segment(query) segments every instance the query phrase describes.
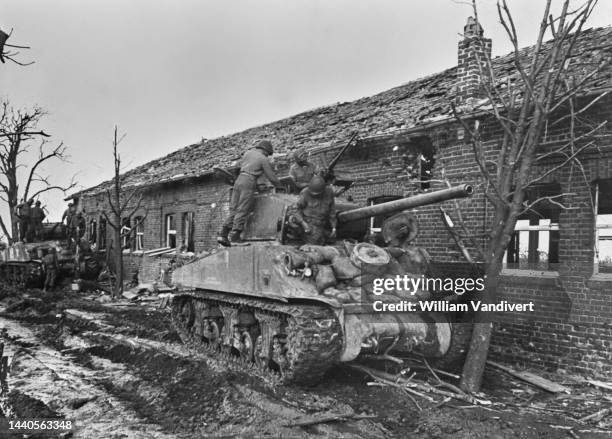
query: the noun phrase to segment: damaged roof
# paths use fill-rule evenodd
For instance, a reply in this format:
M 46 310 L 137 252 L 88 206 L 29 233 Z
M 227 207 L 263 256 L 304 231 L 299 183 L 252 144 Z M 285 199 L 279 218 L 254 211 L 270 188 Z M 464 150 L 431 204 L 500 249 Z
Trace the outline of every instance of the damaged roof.
M 457 66 L 443 71 L 402 85 L 369 97 L 322 107 L 240 132 L 190 145 L 165 156 L 132 169 L 122 175 L 122 187 L 135 187 L 174 181 L 210 174 L 214 167 L 228 167 L 236 160 L 258 139 L 267 138 L 273 141 L 276 153 L 285 154 L 300 148 L 317 148 L 333 146 L 347 141 L 353 132 L 357 132 L 360 138 L 389 135 L 422 127 L 452 118 L 450 104 L 455 95 Z M 570 67 L 575 65 L 578 74 L 607 62 L 599 74 L 589 79 L 588 89 L 594 91 L 612 86 L 612 27 L 585 30 L 579 38 Z M 514 67 L 514 55 L 512 53 L 492 60 L 494 74 L 500 88 L 520 80 L 519 73 Z M 72 196 L 99 193 L 109 187 L 110 180 L 80 192 Z M 520 50 L 520 59 L 525 60 L 533 53 L 534 47 L 530 46 Z

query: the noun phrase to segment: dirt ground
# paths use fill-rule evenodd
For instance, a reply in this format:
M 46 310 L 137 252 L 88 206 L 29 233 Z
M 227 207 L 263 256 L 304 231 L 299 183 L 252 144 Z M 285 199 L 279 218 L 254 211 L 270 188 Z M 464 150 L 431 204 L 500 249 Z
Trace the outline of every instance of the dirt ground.
M 0 293 L 0 336 L 9 365 L 8 388 L 0 398 L 1 415 L 23 418 L 54 418 L 72 420 L 77 428 L 55 437 L 102 438 L 198 438 L 202 437 L 361 438 L 513 438 L 612 438 L 612 421 L 604 416 L 580 419 L 612 406 L 612 393 L 588 386 L 581 377 L 546 376 L 571 388 L 571 394 L 550 394 L 494 370 L 487 370 L 481 398 L 492 401 L 487 407 L 473 406 L 458 400 L 446 401 L 434 394 L 435 403 L 418 397 L 412 398 L 398 388 L 367 385 L 371 380 L 368 376 L 347 366 L 339 366 L 331 370 L 318 386 L 307 388 L 280 386 L 246 373 L 236 364 L 222 362 L 186 348 L 171 329 L 168 308 L 160 309 L 155 302 L 136 304 L 125 301 L 111 303 L 107 297 L 64 292 L 45 294 L 37 290 L 19 291 L 4 288 Z M 345 415 L 344 419 L 303 426 L 291 426 L 305 420 L 321 419 L 330 415 Z M 27 437 L 3 430 L 0 437 Z

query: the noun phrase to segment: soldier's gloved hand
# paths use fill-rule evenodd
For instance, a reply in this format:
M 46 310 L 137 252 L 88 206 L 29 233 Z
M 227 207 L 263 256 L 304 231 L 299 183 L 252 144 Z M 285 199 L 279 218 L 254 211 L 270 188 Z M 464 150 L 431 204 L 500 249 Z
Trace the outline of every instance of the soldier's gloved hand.
M 336 236 L 336 228 L 332 228 L 330 235 L 330 238 L 335 238 Z
M 303 227 L 305 233 L 307 234 L 311 233 L 311 229 L 308 225 L 304 224 Z

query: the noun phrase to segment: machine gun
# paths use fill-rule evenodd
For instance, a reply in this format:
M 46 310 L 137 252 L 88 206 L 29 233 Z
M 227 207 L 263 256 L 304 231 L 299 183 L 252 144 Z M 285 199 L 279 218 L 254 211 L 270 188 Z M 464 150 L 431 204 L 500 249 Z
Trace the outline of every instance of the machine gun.
M 334 157 L 325 168 L 320 171 L 321 176 L 324 178 L 327 183 L 342 187 L 343 188 L 339 191 L 334 194 L 338 196 L 350 188 L 353 184 L 353 180 L 339 178 L 335 175 L 334 170 L 335 167 L 339 161 L 351 146 L 356 138 L 358 133 L 354 132 L 351 136 L 349 140 Z

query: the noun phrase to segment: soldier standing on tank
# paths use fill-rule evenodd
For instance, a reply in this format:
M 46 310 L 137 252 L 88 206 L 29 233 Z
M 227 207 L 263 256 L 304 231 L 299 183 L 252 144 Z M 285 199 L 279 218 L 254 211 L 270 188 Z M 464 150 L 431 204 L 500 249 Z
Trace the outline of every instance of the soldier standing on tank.
M 31 241 L 32 230 L 30 226 L 31 222 L 31 218 L 33 199 L 29 199 L 26 203 L 24 199 L 24 201 L 15 207 L 15 214 L 18 219 L 19 229 L 19 239 L 24 242 L 28 242 Z
M 315 174 L 316 170 L 315 165 L 308 161 L 308 153 L 305 149 L 301 149 L 293 153 L 293 157 L 294 163 L 290 166 L 289 175 L 294 184 L 296 193 L 300 193 L 303 189 L 307 187 L 309 183 Z
M 31 210 L 31 223 L 30 225 L 33 231 L 35 240 L 40 241 L 43 237 L 43 227 L 42 223 L 46 216 L 44 210 L 41 206 L 41 201 L 36 201 L 35 206 Z
M 54 289 L 59 269 L 58 261 L 56 253 L 56 250 L 53 246 L 46 255 L 42 259 L 43 266 L 45 271 L 45 279 L 43 292 L 49 289 Z
M 86 227 L 86 222 L 82 212 L 80 211 L 78 212 L 77 212 L 73 220 L 74 226 L 74 236 L 75 242 L 77 242 L 84 236 Z
M 66 228 L 66 237 L 67 241 L 70 241 L 72 235 L 70 227 L 71 227 L 72 219 L 76 212 L 75 211 L 74 204 L 70 201 L 67 208 L 64 212 L 62 216 L 62 223 L 65 224 Z
M 70 221 L 68 227 L 68 242 L 71 249 L 74 249 L 79 240 L 83 236 L 85 229 L 85 220 L 81 212 L 77 212 L 70 216 Z
M 326 184 L 324 179 L 320 175 L 315 175 L 311 180 L 308 186 L 301 191 L 296 206 L 296 212 L 295 217 L 302 226 L 304 233 L 304 241 L 308 244 L 320 245 L 325 244 L 327 240 L 335 237 L 337 223 L 334 194 L 333 189 Z
M 217 240 L 220 244 L 227 246 L 232 245 L 229 243 L 237 243 L 241 242 L 241 234 L 248 216 L 252 211 L 254 207 L 254 200 L 258 178 L 263 175 L 276 187 L 280 187 L 281 183 L 273 170 L 268 157 L 273 154 L 273 148 L 272 143 L 268 140 L 261 140 L 256 143 L 255 147 L 246 151 L 240 161 L 240 173 L 234 184 L 232 196 L 230 204 L 230 213 L 224 222 Z

